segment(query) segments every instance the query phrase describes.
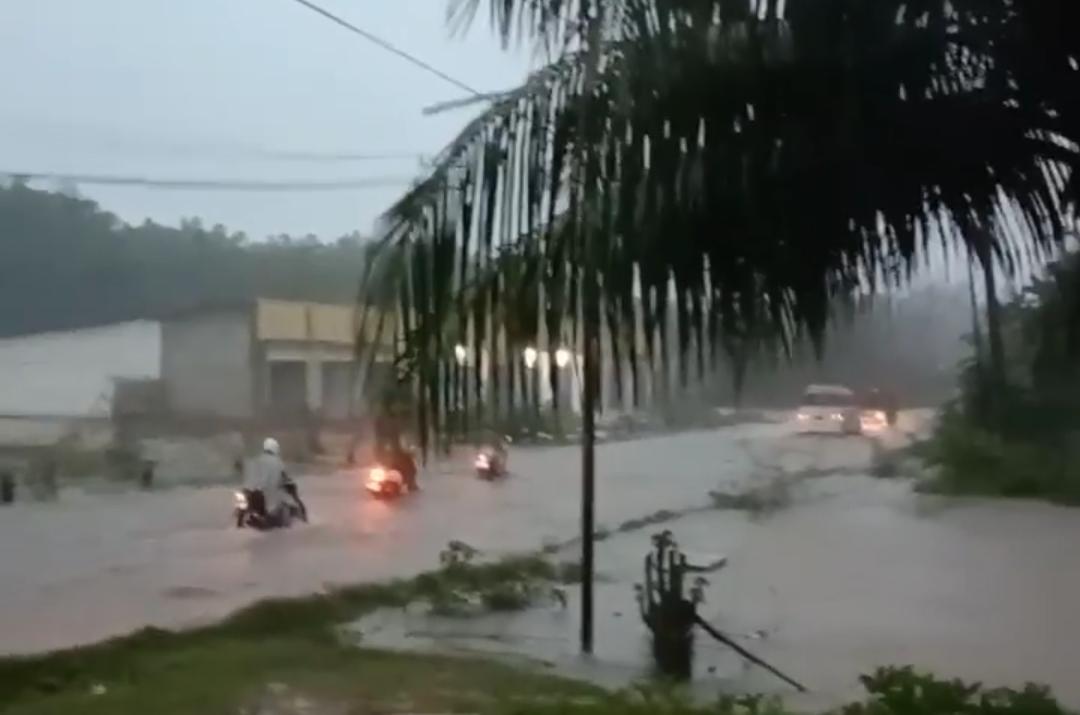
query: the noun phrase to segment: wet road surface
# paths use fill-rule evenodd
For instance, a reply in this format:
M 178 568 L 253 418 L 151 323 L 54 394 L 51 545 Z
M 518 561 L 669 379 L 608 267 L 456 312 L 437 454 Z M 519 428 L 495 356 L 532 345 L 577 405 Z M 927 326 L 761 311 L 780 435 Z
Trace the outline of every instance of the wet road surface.
M 267 534 L 231 528 L 232 488 L 226 486 L 144 493 L 120 492 L 112 494 L 65 492 L 56 503 L 15 505 L 0 512 L 0 653 L 27 653 L 87 643 L 148 625 L 181 626 L 209 622 L 259 598 L 313 593 L 328 584 L 370 582 L 411 575 L 437 566 L 438 553 L 452 538 L 495 552 L 532 550 L 546 541 L 564 541 L 578 533 L 580 450 L 572 447 L 516 448 L 511 455 L 512 477 L 494 485 L 474 478 L 468 453 L 422 477 L 423 493 L 394 504 L 370 499 L 358 474 L 300 477 L 300 487 L 313 523 Z M 750 425 L 599 446 L 598 523 L 610 525 L 660 509 L 700 504 L 718 484 L 738 484 L 756 476 L 758 452 L 772 456 L 776 440 L 789 430 L 785 425 Z
M 1080 543 L 1080 511 L 1032 503 L 937 498 L 913 495 L 907 482 L 874 480 L 863 476 L 873 453 L 867 440 L 795 437 L 787 425 L 746 425 L 600 446 L 598 522 L 610 528 L 646 513 L 702 505 L 709 490 L 766 484 L 782 470 L 834 471 L 799 483 L 790 506 L 764 519 L 728 511 L 699 512 L 666 525 L 691 553 L 727 554 L 729 567 L 711 577 L 704 615 L 728 632 L 746 635 L 746 645 L 812 687 L 813 694 L 796 702 L 811 707 L 834 704 L 857 694 L 857 675 L 877 665 L 909 663 L 945 674 L 1008 686 L 1035 679 L 1050 684 L 1067 704 L 1079 706 L 1080 582 L 1075 545 Z M 265 596 L 312 593 L 329 583 L 375 581 L 432 568 L 448 539 L 459 539 L 492 552 L 523 550 L 577 535 L 580 456 L 576 447 L 515 449 L 510 457 L 514 477 L 496 485 L 474 479 L 466 455 L 426 476 L 422 495 L 399 504 L 369 500 L 355 474 L 301 478 L 314 523 L 284 532 L 262 534 L 230 528 L 231 489 L 227 487 L 111 495 L 67 493 L 54 504 L 22 505 L 0 511 L 0 652 L 30 652 L 93 641 L 149 624 L 177 626 L 206 622 Z M 522 652 L 605 682 L 625 682 L 643 674 L 645 642 L 632 592 L 652 528 L 613 536 L 598 546 L 598 563 L 605 580 L 598 585 L 598 657 L 587 669 L 575 656 L 576 610 L 555 608 L 478 623 L 464 647 L 497 652 Z M 786 688 L 758 669 L 747 669 L 736 656 L 698 637 L 703 688 L 784 693 Z M 416 637 L 439 624 L 397 623 L 423 648 L 455 639 Z M 393 645 L 395 624 L 386 624 L 383 636 Z

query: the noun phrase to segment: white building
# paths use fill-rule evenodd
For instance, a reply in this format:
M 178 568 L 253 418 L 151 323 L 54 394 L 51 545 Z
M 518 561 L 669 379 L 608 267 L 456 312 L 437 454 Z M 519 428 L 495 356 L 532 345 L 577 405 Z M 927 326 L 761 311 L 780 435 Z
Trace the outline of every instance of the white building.
M 116 379 L 159 379 L 161 370 L 161 324 L 154 321 L 139 320 L 76 330 L 44 333 L 0 339 L 0 417 L 41 417 L 52 418 L 109 417 Z

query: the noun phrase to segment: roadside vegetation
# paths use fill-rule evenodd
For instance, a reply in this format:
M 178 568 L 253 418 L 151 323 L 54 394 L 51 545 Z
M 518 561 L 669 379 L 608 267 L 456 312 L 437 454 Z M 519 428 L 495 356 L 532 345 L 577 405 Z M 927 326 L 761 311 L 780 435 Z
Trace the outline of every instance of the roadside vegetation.
M 264 692 L 270 683 L 286 683 L 288 688 L 317 693 L 335 703 L 364 703 L 367 708 L 426 712 L 476 710 L 487 702 L 517 693 L 557 693 L 570 697 L 597 692 L 588 686 L 516 672 L 498 665 L 462 660 L 393 655 L 360 649 L 339 638 L 337 627 L 377 608 L 421 605 L 442 613 L 464 603 L 477 603 L 490 611 L 526 608 L 537 599 L 552 597 L 560 577 L 560 568 L 539 557 L 515 557 L 491 563 L 475 563 L 476 551 L 454 542 L 441 554 L 441 569 L 408 580 L 340 588 L 304 598 L 266 600 L 242 610 L 217 625 L 179 632 L 150 628 L 100 644 L 33 657 L 13 657 L 0 660 L 0 712 L 9 713 L 192 713 L 240 712 L 245 705 L 276 694 Z
M 937 470 L 933 478 L 922 486 L 927 490 L 948 493 L 1042 498 L 1069 504 L 1080 504 L 1080 292 L 1080 255 L 1072 254 L 1049 266 L 1047 277 L 1035 281 L 1030 288 L 1000 310 L 999 339 L 984 333 L 977 321 L 973 333 L 974 357 L 962 368 L 959 394 L 944 411 L 933 439 L 921 447 L 922 456 Z M 983 347 L 987 338 L 1000 341 L 997 358 Z
M 956 680 L 945 680 L 907 668 L 883 668 L 860 679 L 868 695 L 865 700 L 847 705 L 832 712 L 836 715 L 1059 715 L 1067 712 L 1046 689 L 1031 684 L 1020 690 L 990 689 Z M 640 687 L 595 699 L 580 699 L 570 702 L 560 701 L 514 709 L 509 712 L 533 715 L 650 715 L 658 713 L 669 715 L 790 715 L 794 712 L 777 699 L 758 696 L 722 697 L 712 706 L 694 705 L 678 691 L 652 687 Z
M 456 712 L 526 715 L 790 715 L 794 712 L 775 699 L 756 697 L 724 697 L 709 705 L 692 702 L 683 692 L 656 683 L 615 693 L 604 692 L 595 686 L 484 660 L 381 652 L 345 643 L 334 634 L 335 619 L 380 606 L 397 605 L 409 595 L 409 583 L 347 590 L 337 594 L 255 606 L 215 627 L 180 633 L 152 629 L 94 646 L 39 657 L 0 660 L 0 710 L 8 715 L 47 715 L 76 712 L 86 715 L 174 715 L 242 713 L 311 714 Z M 868 698 L 833 711 L 830 715 L 1063 715 L 1067 712 L 1047 690 L 1030 685 L 1022 690 L 987 690 L 976 684 L 942 680 L 907 669 L 884 669 L 862 679 Z
M 685 692 L 658 682 L 614 693 L 583 683 L 485 660 L 385 652 L 364 648 L 362 639 L 344 636 L 340 626 L 379 608 L 426 607 L 432 613 L 465 617 L 489 611 L 523 609 L 544 601 L 559 600 L 560 584 L 575 581 L 574 564 L 554 564 L 539 556 L 510 557 L 493 563 L 478 563 L 479 552 L 463 542 L 451 542 L 440 555 L 440 569 L 408 580 L 339 588 L 308 597 L 268 600 L 242 610 L 218 624 L 182 632 L 151 628 L 95 645 L 37 656 L 0 658 L 0 711 L 8 715 L 97 714 L 180 715 L 214 713 L 341 715 L 352 713 L 466 712 L 499 715 L 599 715 L 663 713 L 670 715 L 790 715 L 779 700 L 757 697 L 725 697 L 707 706 L 689 699 Z M 883 669 L 861 679 L 869 696 L 829 715 L 1058 715 L 1066 712 L 1046 690 L 1031 685 L 1022 690 L 985 690 L 981 686 L 941 680 L 906 669 Z

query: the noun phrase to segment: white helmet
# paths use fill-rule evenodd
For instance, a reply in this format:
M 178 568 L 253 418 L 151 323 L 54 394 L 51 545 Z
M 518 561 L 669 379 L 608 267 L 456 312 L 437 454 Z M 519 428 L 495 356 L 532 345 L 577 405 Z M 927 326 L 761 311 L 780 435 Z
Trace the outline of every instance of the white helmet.
M 265 439 L 263 443 L 263 452 L 276 456 L 280 456 L 280 447 L 278 441 L 271 437 Z

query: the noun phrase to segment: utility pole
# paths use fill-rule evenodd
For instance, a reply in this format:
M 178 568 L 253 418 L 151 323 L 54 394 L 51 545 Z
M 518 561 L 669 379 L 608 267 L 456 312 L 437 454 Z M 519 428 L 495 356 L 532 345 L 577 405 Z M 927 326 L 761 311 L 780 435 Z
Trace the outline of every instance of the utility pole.
M 585 194 L 581 203 L 584 213 L 578 227 L 583 233 L 584 264 L 583 269 L 583 340 L 584 346 L 583 367 L 584 379 L 582 404 L 583 418 L 581 541 L 582 546 L 581 617 L 580 643 L 582 654 L 592 654 L 594 641 L 594 594 L 595 454 L 595 410 L 599 353 L 599 314 L 597 276 L 593 246 L 593 226 L 588 195 L 594 183 L 589 155 L 588 106 L 592 98 L 599 64 L 603 3 L 585 3 L 586 13 L 592 5 L 593 14 L 585 19 L 588 24 L 584 74 L 578 128 L 579 178 L 584 181 L 581 191 Z

